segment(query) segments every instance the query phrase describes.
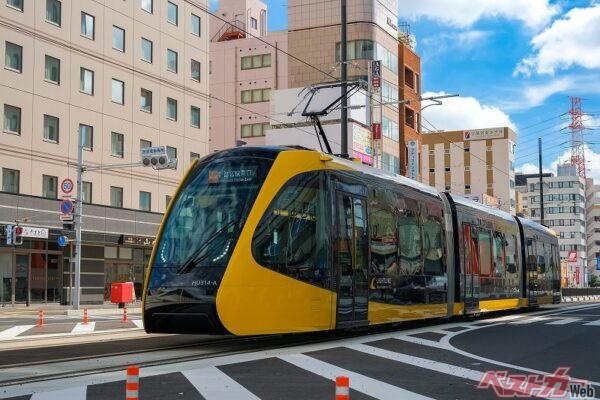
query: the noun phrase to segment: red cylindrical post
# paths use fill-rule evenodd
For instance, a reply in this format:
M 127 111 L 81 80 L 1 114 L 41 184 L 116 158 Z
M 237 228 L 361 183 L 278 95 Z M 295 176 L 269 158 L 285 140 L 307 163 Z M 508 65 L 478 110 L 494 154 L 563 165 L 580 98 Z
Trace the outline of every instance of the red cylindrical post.
M 39 328 L 43 328 L 44 323 L 43 320 L 43 310 L 41 309 L 39 310 L 38 319 L 38 326 Z
M 84 307 L 83 321 L 83 325 L 87 325 L 89 321 L 88 320 L 88 311 L 87 307 Z
M 122 322 L 124 323 L 128 322 L 127 313 L 127 307 L 125 303 L 123 310 L 123 318 Z
M 126 389 L 126 400 L 139 400 L 139 366 L 131 366 L 127 368 Z
M 340 376 L 336 377 L 336 400 L 349 400 L 349 377 L 345 376 Z

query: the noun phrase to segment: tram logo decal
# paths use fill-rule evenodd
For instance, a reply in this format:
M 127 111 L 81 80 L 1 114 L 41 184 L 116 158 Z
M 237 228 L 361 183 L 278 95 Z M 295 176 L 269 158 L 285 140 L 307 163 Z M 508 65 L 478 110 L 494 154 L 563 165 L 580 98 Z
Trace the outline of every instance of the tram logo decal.
M 576 379 L 571 377 L 568 373 L 572 367 L 559 367 L 551 374 L 511 374 L 506 370 L 489 370 L 484 373 L 476 388 L 479 389 L 488 389 L 491 387 L 499 398 L 541 398 L 590 399 L 595 398 L 595 390 L 588 380 Z

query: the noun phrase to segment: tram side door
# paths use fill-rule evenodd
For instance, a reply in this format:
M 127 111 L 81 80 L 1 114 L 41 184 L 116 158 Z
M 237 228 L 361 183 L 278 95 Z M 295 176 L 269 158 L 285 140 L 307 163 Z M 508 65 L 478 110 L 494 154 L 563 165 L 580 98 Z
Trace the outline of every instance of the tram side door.
M 474 313 L 479 312 L 480 284 L 479 267 L 479 249 L 477 232 L 477 228 L 476 228 L 466 224 L 463 226 L 465 255 L 464 266 L 465 264 L 464 283 L 464 301 L 465 313 Z
M 367 203 L 364 197 L 340 191 L 336 191 L 336 236 L 334 244 L 334 258 L 337 271 L 338 293 L 336 327 L 340 328 L 368 325 L 368 267 L 369 263 L 368 242 Z

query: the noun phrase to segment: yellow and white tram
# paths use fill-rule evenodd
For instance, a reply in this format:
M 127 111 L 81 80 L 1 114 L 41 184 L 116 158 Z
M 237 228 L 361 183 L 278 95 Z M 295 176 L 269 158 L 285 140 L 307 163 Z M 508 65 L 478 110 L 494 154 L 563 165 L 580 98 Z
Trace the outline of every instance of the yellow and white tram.
M 252 335 L 330 330 L 520 308 L 559 301 L 560 270 L 556 234 L 543 226 L 429 187 L 409 179 L 315 151 L 293 148 L 247 147 L 221 151 L 195 162 L 186 173 L 165 215 L 156 239 L 147 274 L 143 295 L 144 325 L 147 332 Z

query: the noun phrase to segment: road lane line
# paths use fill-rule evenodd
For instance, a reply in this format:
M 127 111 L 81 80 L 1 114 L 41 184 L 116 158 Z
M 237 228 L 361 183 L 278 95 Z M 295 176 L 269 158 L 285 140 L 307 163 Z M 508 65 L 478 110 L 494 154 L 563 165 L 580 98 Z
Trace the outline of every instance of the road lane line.
M 438 342 L 426 339 L 424 339 L 408 335 L 404 336 L 405 335 L 396 337 L 396 339 L 397 339 L 416 344 L 428 346 L 433 347 L 440 347 Z
M 531 317 L 531 318 L 519 320 L 511 322 L 509 323 L 512 325 L 520 325 L 533 323 L 538 322 L 545 321 L 549 319 L 548 317 Z
M 555 321 L 546 323 L 548 325 L 564 325 L 569 324 L 575 322 L 581 321 L 581 319 L 579 318 L 564 318 Z
M 36 325 L 19 325 L 0 332 L 0 340 L 5 340 L 12 339 L 16 337 L 20 334 L 27 331 L 35 326 Z
M 337 376 L 348 376 L 350 381 L 350 388 L 378 399 L 386 399 L 395 400 L 400 399 L 423 400 L 431 400 L 431 398 L 386 383 L 333 365 L 302 354 L 294 354 L 277 357 L 283 360 L 298 367 L 331 380 L 334 382 Z
M 93 332 L 95 328 L 96 323 L 94 322 L 88 322 L 90 323 L 84 325 L 81 321 L 80 323 L 77 323 L 77 324 L 70 333 L 72 334 L 76 334 Z
M 204 368 L 184 371 L 181 372 L 203 397 L 207 400 L 238 399 L 261 400 L 241 385 L 224 373 L 215 367 Z
M 143 325 L 143 321 L 141 320 L 137 320 L 137 319 L 135 320 L 131 320 L 131 322 L 135 324 L 137 328 L 142 328 L 142 330 L 144 326 Z
M 73 400 L 86 400 L 87 394 L 87 387 L 83 386 L 48 392 L 34 393 L 30 399 L 31 400 L 66 400 L 64 399 Z

